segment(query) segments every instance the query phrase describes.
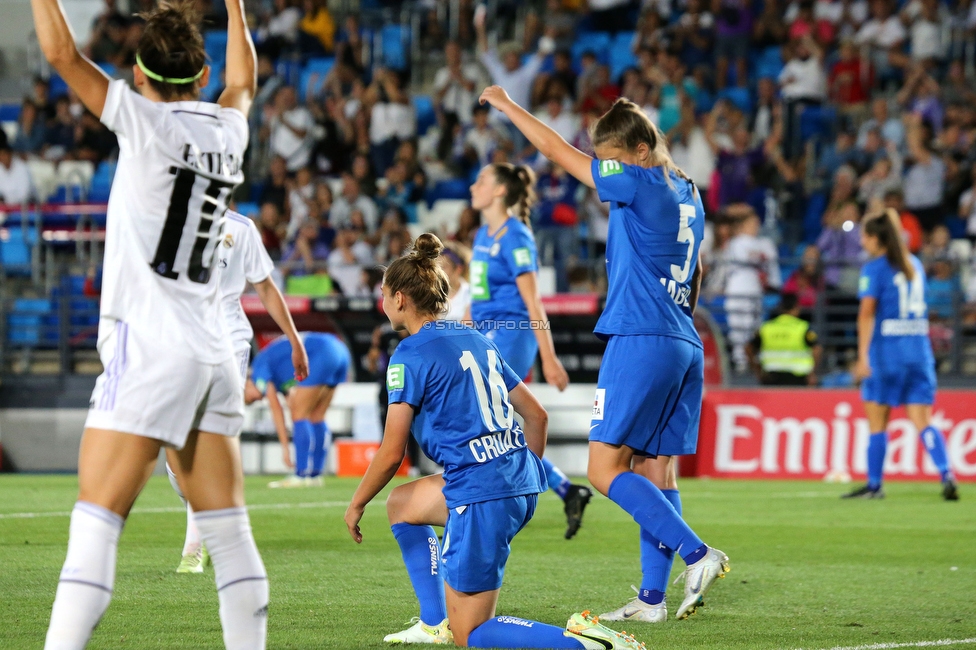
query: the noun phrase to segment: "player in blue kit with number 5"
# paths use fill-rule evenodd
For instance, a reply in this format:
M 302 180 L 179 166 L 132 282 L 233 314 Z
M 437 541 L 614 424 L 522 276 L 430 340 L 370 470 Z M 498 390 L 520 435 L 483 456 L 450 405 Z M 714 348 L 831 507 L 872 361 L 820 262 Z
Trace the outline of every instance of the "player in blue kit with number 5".
M 539 493 L 548 489 L 540 459 L 546 443 L 547 414 L 489 339 L 458 322 L 438 319 L 448 304 L 449 280 L 437 261 L 444 246 L 429 232 L 418 237 L 414 250 L 390 264 L 383 281 L 383 308 L 395 330 L 410 332 L 392 356 L 387 373 L 389 408 L 384 437 L 344 516 L 354 541 L 363 541 L 359 525 L 367 504 L 390 482 L 404 458 L 408 436 L 413 435 L 427 455 L 444 467 L 443 475 L 426 477 L 395 488 L 387 501 L 388 516 L 420 605 L 420 620 L 414 627 L 385 639 L 392 643 L 454 643 L 459 646 L 497 648 L 643 649 L 643 644 L 603 626 L 585 612 L 571 616 L 566 628 L 494 614 L 512 539 L 533 517 Z M 432 525 L 444 526 L 443 553 Z M 524 420 L 524 430 L 514 418 L 517 412 Z
M 635 600 L 601 618 L 661 622 L 666 620 L 665 590 L 675 552 L 686 562 L 684 598 L 675 616 L 684 619 L 702 605 L 704 596 L 715 580 L 730 569 L 725 553 L 707 546 L 682 519 L 674 457 L 696 451 L 703 385 L 703 350 L 692 320 L 701 280 L 699 246 L 703 235 L 704 213 L 695 185 L 672 161 L 663 137 L 635 103 L 619 99 L 592 129 L 596 159 L 567 144 L 558 134 L 513 102 L 502 88 L 495 86 L 486 89 L 480 98 L 504 113 L 541 153 L 598 193 L 610 206 L 607 252 L 608 293 L 606 306 L 594 332 L 609 342 L 601 365 L 590 430 L 588 477 L 595 488 L 627 511 L 641 527 L 642 585 Z
M 245 402 L 249 404 L 266 396 L 282 449 L 284 465 L 295 468 L 295 474 L 268 485 L 273 488 L 309 487 L 322 485 L 322 473 L 332 438 L 324 418 L 334 394 L 335 387 L 346 380 L 351 360 L 350 351 L 339 338 L 332 333 L 304 332 L 300 334 L 308 355 L 308 376 L 302 381 L 296 382 L 292 362 L 292 347 L 287 337 L 279 337 L 260 352 L 252 362 L 252 375 L 245 388 Z M 278 391 L 284 394 L 293 420 L 292 438 L 295 448 L 294 462 L 290 459 L 287 430 L 283 411 L 277 396 Z
M 905 404 L 908 417 L 920 432 L 924 445 L 941 476 L 943 497 L 947 500 L 958 500 L 958 489 L 948 461 L 943 434 L 930 423 L 936 387 L 935 362 L 928 334 L 927 306 L 925 300 L 925 276 L 921 262 L 907 251 L 904 241 L 897 212 L 890 209 L 865 221 L 862 227 L 862 247 L 873 259 L 863 266 L 860 279 L 859 296 L 861 300 L 858 318 L 858 360 L 854 375 L 860 380 L 865 412 L 872 432 L 867 450 L 868 482 L 843 498 L 883 498 L 882 477 L 887 445 L 886 430 L 891 409 Z
M 537 283 L 537 249 L 529 223 L 531 208 L 535 201 L 534 176 L 527 166 L 499 163 L 484 167 L 471 187 L 472 207 L 482 213 L 485 223 L 476 233 L 470 267 L 471 306 L 470 314 L 474 326 L 497 346 L 506 362 L 522 380 L 527 378 L 538 352 L 545 381 L 563 391 L 569 382 L 568 376 L 557 356 Z M 573 484 L 550 460 L 543 458 L 548 484 L 563 500 L 567 523 L 566 538 L 571 539 L 580 527 L 584 511 L 593 493 L 587 486 Z

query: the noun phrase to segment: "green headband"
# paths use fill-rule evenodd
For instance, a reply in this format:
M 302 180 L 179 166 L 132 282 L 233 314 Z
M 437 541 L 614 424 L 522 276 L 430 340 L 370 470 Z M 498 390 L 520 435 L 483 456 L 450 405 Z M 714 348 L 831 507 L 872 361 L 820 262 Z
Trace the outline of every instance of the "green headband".
M 176 84 L 189 84 L 198 80 L 203 74 L 206 68 L 202 68 L 195 76 L 186 78 L 170 78 L 164 77 L 148 69 L 143 62 L 139 53 L 136 53 L 136 62 L 141 71 L 150 79 L 163 83 Z

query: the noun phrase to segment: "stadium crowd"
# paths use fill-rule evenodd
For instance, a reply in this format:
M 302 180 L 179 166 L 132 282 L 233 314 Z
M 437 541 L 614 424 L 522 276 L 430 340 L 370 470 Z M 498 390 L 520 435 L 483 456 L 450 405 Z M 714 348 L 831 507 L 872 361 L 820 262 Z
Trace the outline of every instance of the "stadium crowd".
M 745 364 L 744 347 L 760 322 L 764 294 L 796 293 L 802 308 L 812 309 L 825 291 L 853 295 L 862 252 L 857 223 L 882 204 L 899 209 L 911 250 L 926 262 L 931 316 L 950 318 L 960 291 L 976 304 L 976 283 L 970 283 L 971 241 L 976 239 L 976 106 L 973 78 L 976 0 L 892 0 L 548 0 L 523 4 L 500 0 L 491 19 L 473 0 L 362 4 L 363 12 L 332 15 L 325 0 L 275 0 L 250 6 L 259 57 L 259 95 L 253 112 L 248 187 L 238 198 L 241 209 L 254 218 L 290 292 L 372 295 L 381 276 L 374 268 L 397 257 L 410 244 L 410 224 L 424 221 L 440 199 L 463 199 L 479 168 L 491 162 L 528 162 L 539 177 L 533 223 L 542 265 L 554 267 L 558 292 L 601 290 L 608 207 L 563 171 L 548 164 L 501 115 L 476 104 L 483 87 L 497 83 L 575 146 L 589 151 L 587 128 L 621 95 L 637 103 L 668 137 L 674 158 L 700 188 L 709 217 L 703 252 L 707 270 L 702 300 L 723 305 L 738 363 Z M 102 162 L 114 157 L 115 139 L 70 93 L 54 96 L 50 82 L 38 79 L 7 142 L 0 142 L 0 193 L 8 204 L 26 199 L 24 158 Z M 86 53 L 119 76 L 128 75 L 142 26 L 137 14 L 124 15 L 110 1 L 95 20 Z M 424 62 L 376 54 L 380 26 L 364 27 L 371 4 L 388 20 L 405 6 L 422 17 L 418 33 Z M 470 246 L 480 220 L 476 211 L 458 206 L 439 234 Z M 222 28 L 222 3 L 207 4 L 208 29 Z M 205 91 L 205 100 L 220 93 L 220 61 L 214 61 L 214 80 Z

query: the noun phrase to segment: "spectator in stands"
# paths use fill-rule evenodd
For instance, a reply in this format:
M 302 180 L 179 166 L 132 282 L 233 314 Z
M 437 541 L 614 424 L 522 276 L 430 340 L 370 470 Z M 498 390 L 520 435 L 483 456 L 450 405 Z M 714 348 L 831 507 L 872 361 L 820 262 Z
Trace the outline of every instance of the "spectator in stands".
M 42 121 L 46 125 L 55 118 L 56 114 L 55 102 L 50 96 L 50 85 L 48 81 L 39 76 L 34 78 L 33 83 L 33 95 L 31 98 L 38 110 Z
M 287 246 L 282 254 L 281 261 L 285 275 L 301 276 L 317 272 L 329 257 L 330 252 L 328 247 L 320 241 L 319 222 L 314 219 L 308 219 L 299 226 L 295 239 Z
M 280 214 L 285 214 L 289 193 L 286 160 L 280 156 L 274 156 L 271 160 L 269 167 L 269 177 L 262 187 L 258 199 L 258 203 L 274 203 Z
M 335 175 L 347 167 L 349 157 L 354 147 L 354 128 L 345 113 L 345 100 L 330 94 L 320 103 L 313 104 L 310 108 L 316 121 L 317 129 L 322 135 L 316 139 L 311 156 L 312 163 L 317 173 L 325 175 Z
M 927 265 L 927 272 L 925 294 L 925 299 L 930 321 L 947 321 L 952 318 L 955 313 L 955 297 L 960 294 L 962 288 L 958 269 L 951 259 L 943 257 L 935 260 Z
M 593 31 L 616 33 L 630 28 L 631 20 L 629 13 L 629 0 L 588 0 L 586 4 L 589 11 L 590 24 Z
M 946 170 L 945 164 L 931 147 L 932 129 L 928 123 L 923 123 L 921 116 L 917 114 L 907 115 L 908 129 L 906 137 L 910 162 L 904 181 L 904 191 L 905 207 L 916 215 L 923 229 L 929 231 L 944 220 L 943 204 Z
M 474 238 L 481 225 L 481 212 L 468 206 L 463 209 L 459 217 L 457 230 L 452 238 L 455 241 L 469 248 L 473 247 Z
M 379 211 L 374 201 L 361 193 L 359 182 L 349 173 L 343 173 L 342 178 L 342 187 L 340 196 L 333 202 L 330 219 L 333 227 L 341 230 L 350 224 L 353 211 L 361 211 L 365 224 L 366 232 L 375 232 L 379 222 Z
M 837 133 L 834 142 L 823 146 L 818 159 L 815 172 L 818 178 L 825 180 L 835 175 L 843 167 L 849 167 L 856 178 L 856 169 L 861 163 L 861 155 L 859 150 L 854 146 L 855 140 L 853 133 L 842 128 Z
M 752 146 L 758 146 L 765 142 L 772 133 L 773 126 L 777 112 L 781 111 L 780 104 L 777 98 L 777 84 L 775 80 L 769 77 L 762 77 L 757 80 L 756 107 L 749 121 L 749 129 L 752 134 Z
M 114 133 L 108 130 L 94 114 L 86 110 L 76 128 L 73 155 L 76 159 L 89 161 L 96 165 L 102 161 L 116 154 L 118 147 L 118 142 Z
M 21 110 L 17 123 L 17 128 L 12 147 L 14 151 L 23 156 L 30 154 L 39 154 L 44 146 L 46 135 L 46 125 L 34 101 L 29 98 L 25 98 L 22 103 Z
M 377 192 L 377 179 L 368 155 L 364 153 L 358 153 L 354 155 L 350 168 L 351 173 L 359 185 L 360 191 L 363 195 L 374 198 Z
M 665 22 L 656 9 L 652 8 L 643 11 L 640 16 L 632 44 L 632 49 L 636 51 L 641 49 L 662 50 L 666 49 L 670 42 L 670 35 L 665 29 Z
M 577 257 L 578 253 L 577 231 L 578 217 L 576 198 L 579 182 L 562 168 L 550 163 L 546 172 L 538 176 L 537 187 L 538 203 L 536 207 L 535 234 L 540 266 L 554 266 L 556 277 L 556 290 L 561 293 L 567 292 L 569 288 L 567 270 L 571 261 Z
M 663 78 L 656 82 L 660 92 L 659 116 L 658 125 L 661 130 L 666 133 L 676 125 L 680 120 L 682 100 L 686 97 L 694 103 L 698 89 L 693 79 L 685 75 L 686 69 L 678 57 L 662 52 L 659 58 L 659 67 Z
M 292 242 L 301 227 L 317 210 L 314 204 L 315 198 L 315 186 L 311 169 L 307 167 L 298 170 L 293 180 L 287 181 L 288 195 L 289 217 L 286 236 L 286 241 Z
M 375 174 L 382 176 L 393 163 L 397 149 L 401 142 L 415 137 L 417 132 L 415 112 L 408 94 L 403 88 L 402 79 L 396 71 L 380 68 L 374 72 L 373 81 L 367 92 L 367 105 L 371 106 L 369 134 L 370 144 L 370 157 Z
M 971 238 L 976 237 L 976 164 L 971 167 L 971 176 L 972 182 L 971 186 L 962 193 L 959 199 L 958 206 L 958 216 L 966 222 L 966 232 Z
M 279 259 L 281 255 L 281 245 L 286 233 L 286 226 L 281 220 L 281 213 L 277 204 L 272 202 L 266 202 L 261 205 L 259 216 L 258 227 L 264 247 L 273 259 Z
M 779 76 L 780 91 L 784 101 L 786 158 L 792 160 L 799 156 L 802 145 L 800 138 L 800 119 L 803 112 L 810 108 L 819 107 L 826 98 L 827 83 L 823 62 L 823 51 L 812 37 L 808 35 L 796 42 L 784 47 L 785 56 L 788 60 Z
M 897 95 L 897 101 L 910 113 L 929 123 L 933 131 L 930 137 L 942 130 L 944 118 L 944 110 L 939 98 L 939 86 L 937 81 L 927 73 L 921 65 L 915 65 L 911 69 L 904 85 Z
M 863 147 L 866 141 L 868 133 L 872 130 L 880 130 L 883 141 L 894 143 L 900 150 L 905 142 L 905 129 L 903 123 L 897 118 L 889 115 L 888 100 L 880 96 L 871 102 L 871 113 L 872 117 L 861 125 L 858 132 L 857 146 Z
M 48 126 L 45 143 L 44 157 L 53 160 L 59 160 L 65 157 L 74 147 L 75 139 L 76 121 L 70 111 L 70 102 L 67 96 L 61 96 L 55 101 L 56 116 L 54 121 Z
M 574 139 L 580 128 L 581 123 L 579 117 L 571 111 L 566 93 L 558 84 L 553 83 L 549 85 L 550 94 L 546 99 L 544 106 L 535 114 L 537 118 L 552 129 L 569 143 Z
M 878 158 L 871 167 L 857 181 L 858 188 L 857 201 L 865 205 L 872 205 L 883 200 L 889 191 L 899 189 L 902 183 L 901 168 L 901 158 L 893 147 L 890 156 Z
M 744 88 L 747 84 L 747 59 L 752 27 L 751 0 L 712 0 L 712 12 L 716 18 L 716 88 L 723 89 L 728 81 L 728 72 L 730 61 L 734 63 L 736 76 L 736 85 Z
M 857 293 L 857 281 L 862 252 L 860 240 L 859 222 L 861 217 L 860 210 L 854 200 L 847 200 L 839 205 L 828 208 L 823 218 L 823 229 L 815 244 L 820 250 L 824 271 L 824 282 L 828 288 L 839 290 L 852 295 Z
M 32 180 L 26 163 L 19 156 L 14 156 L 5 133 L 0 129 L 0 201 L 5 204 L 16 205 L 22 204 L 32 197 L 34 193 Z
M 823 47 L 827 47 L 833 42 L 835 34 L 834 25 L 824 17 L 815 15 L 813 0 L 802 0 L 801 2 L 791 4 L 791 8 L 796 7 L 793 18 L 786 18 L 789 23 L 789 39 L 796 40 L 810 37 Z
M 682 63 L 690 71 L 700 65 L 709 65 L 712 61 L 712 52 L 715 30 L 715 21 L 711 13 L 703 8 L 701 0 L 688 0 L 687 9 L 680 17 L 672 29 L 673 39 L 671 43 L 671 51 L 678 52 Z
M 578 98 L 579 113 L 594 110 L 601 114 L 605 113 L 620 95 L 620 88 L 611 80 L 609 67 L 602 64 L 597 64 L 590 83 L 586 85 L 585 90 Z
M 580 18 L 578 13 L 565 7 L 561 0 L 546 0 L 545 9 L 541 16 L 535 11 L 531 9 L 527 17 L 525 32 L 527 49 L 541 36 L 547 36 L 553 40 L 557 48 L 569 48 L 573 44 Z
M 251 120 L 262 115 L 264 107 L 273 100 L 277 92 L 285 83 L 283 78 L 277 74 L 274 61 L 267 53 L 261 53 L 258 57 L 257 79 L 258 87 L 251 116 Z
M 369 290 L 363 282 L 363 270 L 374 265 L 373 251 L 369 245 L 362 240 L 363 233 L 350 224 L 339 227 L 335 242 L 335 247 L 328 257 L 327 264 L 329 274 L 338 286 L 343 295 L 350 297 L 369 295 Z
M 476 105 L 473 109 L 472 124 L 465 128 L 462 136 L 465 164 L 465 169 L 469 171 L 474 168 L 480 168 L 488 164 L 494 151 L 501 145 L 505 136 L 489 122 L 489 107 L 485 105 Z
M 783 285 L 782 293 L 787 294 L 792 294 L 796 296 L 799 306 L 804 310 L 812 310 L 818 303 L 819 297 L 823 293 L 825 284 L 820 249 L 812 244 L 805 247 L 801 259 L 800 266 L 791 274 Z
M 472 110 L 484 85 L 480 68 L 475 64 L 464 64 L 461 47 L 456 41 L 449 41 L 444 49 L 446 65 L 435 73 L 433 85 L 435 102 L 442 112 L 455 114 L 462 125 L 470 124 L 472 119 Z
M 855 44 L 867 48 L 874 67 L 878 74 L 882 83 L 895 77 L 898 71 L 896 67 L 906 35 L 906 31 L 898 16 L 892 13 L 890 0 L 871 0 L 871 18 L 865 21 L 854 37 Z
M 874 72 L 869 62 L 861 58 L 851 38 L 843 38 L 840 44 L 839 51 L 839 60 L 834 63 L 830 73 L 829 82 L 829 91 L 830 99 L 837 104 L 840 109 L 847 114 L 856 115 L 864 110 L 874 82 Z
M 938 0 L 913 0 L 905 5 L 900 17 L 903 23 L 908 27 L 911 57 L 913 61 L 920 63 L 927 69 L 933 69 L 945 57 L 945 45 L 942 39 L 947 27 L 947 16 L 944 9 L 940 9 L 940 4 Z
M 128 22 L 126 18 L 112 8 L 95 19 L 89 44 L 85 51 L 89 58 L 98 63 L 111 62 L 123 48 L 127 33 Z
M 408 177 L 406 164 L 402 162 L 396 162 L 388 169 L 385 177 L 386 182 L 377 192 L 375 199 L 380 209 L 387 210 L 391 208 L 407 213 L 414 212 L 413 193 L 413 181 Z
M 726 213 L 733 221 L 733 237 L 728 243 L 724 257 L 727 268 L 724 291 L 726 297 L 725 306 L 729 328 L 729 340 L 733 348 L 733 363 L 741 373 L 749 367 L 745 347 L 759 325 L 763 306 L 763 296 L 767 290 L 779 290 L 781 279 L 776 246 L 771 240 L 760 235 L 761 221 L 750 205 L 740 203 L 727 206 Z
M 544 77 L 545 83 L 558 83 L 565 89 L 569 97 L 575 101 L 578 81 L 578 76 L 573 68 L 571 52 L 567 49 L 560 49 L 555 52 L 553 56 L 553 71 Z M 548 96 L 548 87 L 544 95 Z
M 676 165 L 688 174 L 702 193 L 703 204 L 707 204 L 706 195 L 710 186 L 712 175 L 715 169 L 715 157 L 710 147 L 704 130 L 699 124 L 694 111 L 694 103 L 687 97 L 682 105 L 681 118 L 677 125 L 666 134 L 670 145 L 672 157 Z
M 782 13 L 782 7 L 778 0 L 766 0 L 762 5 L 762 10 L 755 22 L 751 36 L 753 48 L 764 51 L 770 48 L 777 47 L 785 43 L 788 38 L 788 28 Z
M 922 248 L 924 237 L 923 229 L 918 218 L 910 211 L 905 208 L 904 193 L 900 187 L 896 187 L 887 191 L 884 196 L 884 207 L 896 210 L 899 215 L 903 233 L 906 238 L 906 245 L 911 252 L 918 253 Z
M 336 27 L 334 19 L 328 9 L 326 0 L 303 0 L 304 13 L 298 26 L 297 41 L 302 53 L 309 56 L 324 56 L 332 53 L 334 48 Z
M 292 0 L 274 0 L 273 13 L 266 17 L 263 25 L 258 29 L 256 42 L 258 51 L 269 55 L 276 60 L 283 52 L 295 50 L 302 13 Z
M 276 94 L 274 102 L 265 109 L 266 125 L 272 153 L 285 159 L 287 171 L 292 173 L 308 165 L 314 142 L 312 130 L 315 125 L 314 119 L 310 111 L 303 106 L 298 105 L 296 89 L 291 86 L 282 86 Z
M 755 185 L 754 169 L 764 163 L 766 157 L 762 147 L 750 148 L 750 133 L 743 123 L 734 128 L 730 138 L 720 138 L 717 129 L 718 121 L 728 117 L 730 110 L 728 103 L 724 100 L 717 103 L 713 110 L 706 119 L 705 134 L 714 153 L 717 157 L 716 168 L 719 183 L 718 194 L 716 205 L 720 208 L 729 204 L 748 201 Z
M 957 59 L 949 63 L 946 77 L 940 87 L 942 100 L 945 106 L 949 107 L 953 105 L 966 106 L 972 106 L 976 101 L 976 93 L 966 75 L 964 62 Z

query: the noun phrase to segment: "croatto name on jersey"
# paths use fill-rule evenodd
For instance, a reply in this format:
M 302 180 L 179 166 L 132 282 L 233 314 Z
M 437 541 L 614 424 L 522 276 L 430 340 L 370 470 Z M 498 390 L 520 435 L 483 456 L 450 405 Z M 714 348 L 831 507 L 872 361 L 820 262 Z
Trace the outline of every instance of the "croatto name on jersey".
M 682 307 L 690 307 L 689 299 L 691 291 L 690 287 L 679 285 L 674 279 L 660 278 L 660 282 L 665 288 L 670 296 L 677 306 Z
M 241 172 L 242 158 L 232 153 L 226 152 L 204 152 L 194 145 L 188 143 L 183 146 L 182 160 L 190 167 L 214 175 L 229 177 L 236 176 Z
M 476 462 L 483 463 L 503 455 L 510 451 L 525 447 L 524 438 L 520 429 L 510 430 L 482 436 L 470 441 L 468 446 Z

